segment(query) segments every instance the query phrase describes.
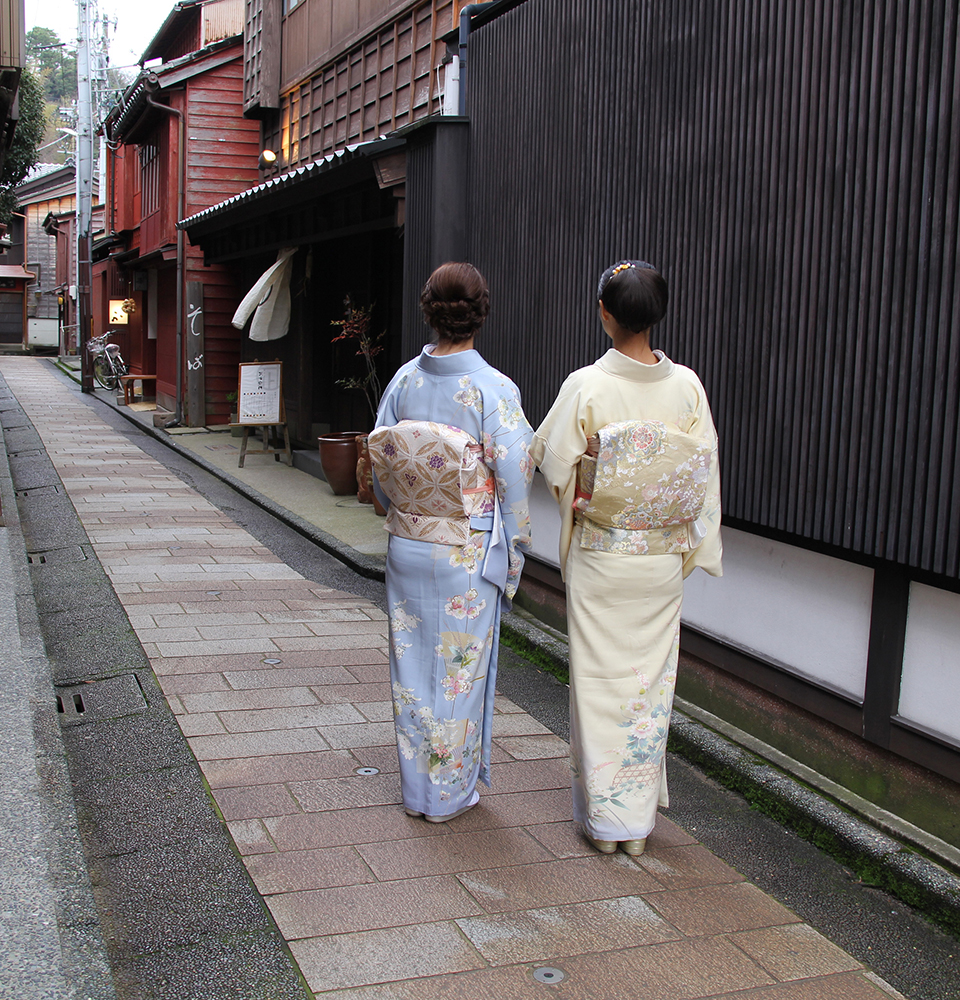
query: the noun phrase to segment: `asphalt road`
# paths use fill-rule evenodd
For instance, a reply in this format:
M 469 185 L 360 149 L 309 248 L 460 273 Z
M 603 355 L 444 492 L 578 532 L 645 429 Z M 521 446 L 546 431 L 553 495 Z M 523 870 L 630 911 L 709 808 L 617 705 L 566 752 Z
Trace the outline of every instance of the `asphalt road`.
M 944 933 L 894 897 L 858 882 L 857 877 L 813 846 L 750 807 L 743 798 L 721 786 L 673 754 L 669 762 L 671 806 L 669 815 L 712 851 L 886 980 L 911 1000 L 960 1000 L 960 942 Z M 111 408 L 91 398 L 96 413 L 237 522 L 299 573 L 321 583 L 363 596 L 384 609 L 385 593 L 383 583 L 362 577 L 241 494 L 134 425 Z M 567 688 L 507 648 L 502 649 L 498 687 L 560 737 L 567 739 Z

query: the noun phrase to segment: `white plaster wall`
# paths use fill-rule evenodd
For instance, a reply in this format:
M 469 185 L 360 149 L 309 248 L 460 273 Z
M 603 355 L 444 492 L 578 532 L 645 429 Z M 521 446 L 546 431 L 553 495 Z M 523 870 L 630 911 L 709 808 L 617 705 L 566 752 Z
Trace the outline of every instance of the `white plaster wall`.
M 29 318 L 28 323 L 28 345 L 35 347 L 56 347 L 59 343 L 59 331 L 57 319 L 45 319 Z
M 540 561 L 559 569 L 558 549 L 561 522 L 558 505 L 551 494 L 544 478 L 538 470 L 535 474 L 530 497 L 530 509 L 532 540 L 531 554 Z
M 740 649 L 758 655 L 822 685 L 861 700 L 864 692 L 874 571 L 869 568 L 725 527 L 723 531 L 723 578 L 716 579 L 697 569 L 686 581 L 683 608 L 683 621 Z
M 899 707 L 901 717 L 960 743 L 960 595 L 914 582 L 911 586 Z

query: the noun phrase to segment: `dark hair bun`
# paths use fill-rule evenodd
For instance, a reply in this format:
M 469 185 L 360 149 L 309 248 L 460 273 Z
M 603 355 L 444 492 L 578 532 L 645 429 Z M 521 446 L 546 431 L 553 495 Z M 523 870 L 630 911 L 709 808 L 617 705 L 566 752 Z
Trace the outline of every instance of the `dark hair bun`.
M 666 312 L 668 301 L 668 289 L 664 278 L 652 265 L 644 261 L 634 261 L 624 260 L 606 269 L 601 277 L 598 289 L 598 298 L 622 328 L 634 332 L 640 332 L 651 328 L 662 320 Z
M 477 269 L 469 263 L 448 262 L 436 269 L 424 285 L 420 299 L 422 311 L 427 322 L 437 333 L 441 339 L 456 342 L 467 340 L 480 329 L 489 312 L 489 293 L 486 281 Z

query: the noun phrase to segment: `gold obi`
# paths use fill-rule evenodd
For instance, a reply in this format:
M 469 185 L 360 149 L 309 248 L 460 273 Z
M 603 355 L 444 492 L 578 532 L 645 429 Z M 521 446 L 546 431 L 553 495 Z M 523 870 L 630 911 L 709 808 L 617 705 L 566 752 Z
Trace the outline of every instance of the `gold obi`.
M 703 508 L 710 471 L 712 444 L 657 420 L 641 420 L 610 423 L 599 430 L 599 452 L 595 458 L 585 454 L 579 463 L 577 487 L 573 505 L 581 531 L 580 547 L 631 554 L 663 554 L 687 551 L 697 546 L 705 533 L 697 520 Z
M 495 482 L 482 458 L 483 448 L 470 434 L 456 427 L 431 421 L 402 420 L 394 426 L 378 428 L 368 436 L 372 466 L 380 486 L 391 502 L 385 524 L 386 530 L 396 535 L 414 540 L 464 546 L 468 541 L 472 518 L 491 519 L 495 508 Z

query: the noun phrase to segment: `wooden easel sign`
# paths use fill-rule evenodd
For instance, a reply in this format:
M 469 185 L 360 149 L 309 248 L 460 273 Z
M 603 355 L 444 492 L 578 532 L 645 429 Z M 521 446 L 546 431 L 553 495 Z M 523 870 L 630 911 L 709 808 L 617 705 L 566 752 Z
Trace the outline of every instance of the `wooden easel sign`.
M 282 388 L 282 361 L 266 362 L 241 363 L 239 367 L 238 402 L 237 423 L 255 426 L 274 425 L 284 423 Z
M 282 391 L 282 362 L 264 362 L 240 363 L 237 399 L 238 410 L 236 426 L 241 426 L 243 430 L 238 466 L 243 469 L 247 450 L 249 434 L 261 431 L 264 447 L 248 454 L 273 454 L 276 461 L 283 455 L 287 464 L 293 466 L 292 452 L 286 422 Z

